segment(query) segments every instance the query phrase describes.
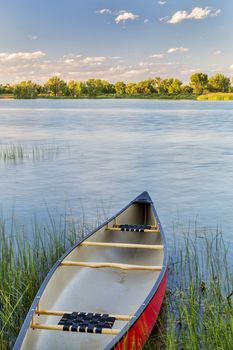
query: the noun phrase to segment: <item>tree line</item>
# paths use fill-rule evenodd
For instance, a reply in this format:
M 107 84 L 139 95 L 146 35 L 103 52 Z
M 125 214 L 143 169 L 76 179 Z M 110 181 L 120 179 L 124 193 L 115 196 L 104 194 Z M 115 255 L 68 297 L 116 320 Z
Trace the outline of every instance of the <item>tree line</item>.
M 212 92 L 233 92 L 233 87 L 230 78 L 222 74 L 217 74 L 211 77 L 204 73 L 196 73 L 191 76 L 188 84 L 184 84 L 179 79 L 171 78 L 161 79 L 163 78 L 157 77 L 148 79 L 135 83 L 131 82 L 127 83 L 120 81 L 113 84 L 105 80 L 97 79 L 90 79 L 86 81 L 79 81 L 73 80 L 66 82 L 57 76 L 50 77 L 44 85 L 40 85 L 30 81 L 23 81 L 14 85 L 0 85 L 0 94 L 13 94 L 15 98 L 26 98 L 49 97 L 67 97 L 78 98 L 87 96 L 90 97 L 109 95 L 125 96 L 136 95 L 177 95 L 181 94 L 186 95 L 199 95 Z

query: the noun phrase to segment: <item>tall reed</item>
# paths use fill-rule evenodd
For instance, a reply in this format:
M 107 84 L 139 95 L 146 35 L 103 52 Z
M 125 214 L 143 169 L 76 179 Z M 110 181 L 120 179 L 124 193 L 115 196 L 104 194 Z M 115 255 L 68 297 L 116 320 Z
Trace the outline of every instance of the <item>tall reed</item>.
M 31 230 L 32 239 L 29 240 L 23 225 L 20 224 L 13 218 L 10 224 L 4 219 L 0 219 L 0 322 L 0 350 L 11 349 L 32 301 L 44 278 L 51 267 L 64 252 L 69 247 L 78 239 L 82 236 L 84 229 L 88 230 L 84 223 L 78 225 L 68 216 L 61 216 L 57 222 L 51 215 L 47 225 L 39 225 L 36 218 L 33 219 Z
M 66 147 L 62 146 L 64 147 L 48 144 L 30 144 L 26 145 L 24 144 L 19 143 L 15 144 L 0 144 L 0 160 L 17 162 L 18 161 L 22 161 L 26 159 L 30 159 L 34 161 L 37 160 L 49 159 L 50 160 L 57 158 Z
M 162 312 L 159 319 L 159 324 L 153 333 L 145 348 L 147 350 L 157 349 L 176 350 L 187 350 L 212 349 L 233 350 L 233 301 L 232 297 L 233 287 L 233 268 L 228 249 L 224 241 L 223 236 L 218 230 L 215 234 L 207 233 L 203 229 L 203 232 L 196 232 L 186 234 L 180 242 L 178 248 L 175 244 L 170 253 L 168 284 L 166 296 Z
M 210 234 L 202 230 L 184 234 L 177 245 L 177 236 L 170 246 L 169 273 L 167 290 L 163 308 L 154 331 L 146 345 L 144 350 L 157 350 L 161 349 L 172 350 L 184 350 L 215 349 L 232 350 L 233 328 L 233 302 L 232 298 L 233 284 L 232 266 L 229 258 L 228 251 L 221 233 Z M 61 216 L 59 221 L 54 219 L 53 215 L 49 215 L 49 223 L 41 225 L 36 218 L 32 221 L 31 232 L 31 239 L 26 238 L 25 228 L 13 217 L 10 225 L 5 219 L 0 219 L 0 350 L 11 349 L 33 299 L 44 278 L 51 267 L 64 251 L 86 232 L 90 229 L 83 220 L 78 226 L 68 215 Z

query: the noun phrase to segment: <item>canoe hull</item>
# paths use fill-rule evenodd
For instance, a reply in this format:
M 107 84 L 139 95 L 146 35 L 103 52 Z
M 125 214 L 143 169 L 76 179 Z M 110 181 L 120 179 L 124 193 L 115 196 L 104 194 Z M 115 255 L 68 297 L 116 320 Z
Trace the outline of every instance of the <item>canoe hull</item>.
M 159 314 L 164 297 L 166 288 L 168 269 L 167 269 L 156 292 L 151 300 L 148 304 L 144 311 L 120 342 L 112 349 L 117 350 L 141 350 L 145 344 L 148 339 L 151 332 L 155 324 Z
M 43 282 L 31 306 L 15 344 L 14 350 L 48 350 L 63 350 L 69 343 L 69 349 L 92 350 L 98 349 L 111 350 L 138 350 L 143 348 L 153 328 L 160 310 L 166 287 L 167 273 L 167 248 L 166 239 L 159 219 L 151 198 L 147 192 L 143 192 L 118 213 L 71 247 L 54 265 Z M 48 313 L 54 310 L 65 312 L 85 312 L 116 315 L 128 315 L 129 322 L 116 320 L 112 335 L 84 333 L 76 334 L 72 332 L 54 332 L 58 324 L 57 318 Z M 39 316 L 35 310 L 46 310 L 46 314 Z M 121 269 L 127 265 L 127 272 Z M 94 267 L 99 267 L 96 272 Z

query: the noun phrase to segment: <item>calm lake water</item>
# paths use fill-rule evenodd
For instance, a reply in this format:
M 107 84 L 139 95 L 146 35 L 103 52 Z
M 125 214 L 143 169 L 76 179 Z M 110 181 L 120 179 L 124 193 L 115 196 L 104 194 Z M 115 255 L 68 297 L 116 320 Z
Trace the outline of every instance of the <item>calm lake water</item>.
M 153 199 L 164 227 L 171 233 L 172 226 L 178 220 L 186 225 L 197 220 L 199 225 L 214 228 L 218 225 L 222 227 L 227 240 L 233 241 L 233 102 L 164 101 L 134 100 L 0 100 L 0 144 L 22 144 L 26 149 L 32 146 L 44 149 L 56 147 L 57 152 L 50 151 L 38 159 L 27 156 L 22 161 L 0 160 L 0 207 L 5 217 L 14 211 L 23 222 L 31 219 L 35 211 L 42 221 L 46 215 L 47 207 L 51 210 L 58 209 L 61 213 L 67 206 L 77 217 L 84 210 L 87 217 L 96 216 L 96 208 L 103 208 L 108 216 L 113 214 L 141 192 L 147 189 Z

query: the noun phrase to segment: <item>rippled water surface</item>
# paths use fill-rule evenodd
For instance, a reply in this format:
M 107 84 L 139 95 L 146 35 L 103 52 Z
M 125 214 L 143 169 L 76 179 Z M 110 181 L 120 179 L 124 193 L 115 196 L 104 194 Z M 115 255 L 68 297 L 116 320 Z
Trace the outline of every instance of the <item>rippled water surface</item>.
M 96 207 L 102 206 L 109 214 L 113 214 L 141 192 L 148 189 L 155 203 L 164 226 L 170 229 L 177 218 L 185 223 L 196 219 L 200 225 L 210 227 L 221 226 L 227 238 L 232 241 L 233 215 L 233 102 L 160 101 L 142 100 L 8 100 L 0 100 L 0 145 L 22 144 L 26 147 L 49 148 L 49 152 L 40 157 L 27 156 L 22 160 L 0 159 L 0 206 L 5 214 L 9 215 L 13 208 L 22 220 L 27 220 L 35 211 L 42 219 L 46 211 L 46 205 L 50 209 L 57 208 L 62 211 L 66 205 L 75 213 L 80 213 L 82 206 L 88 216 L 95 215 Z M 57 151 L 53 154 L 53 145 Z

